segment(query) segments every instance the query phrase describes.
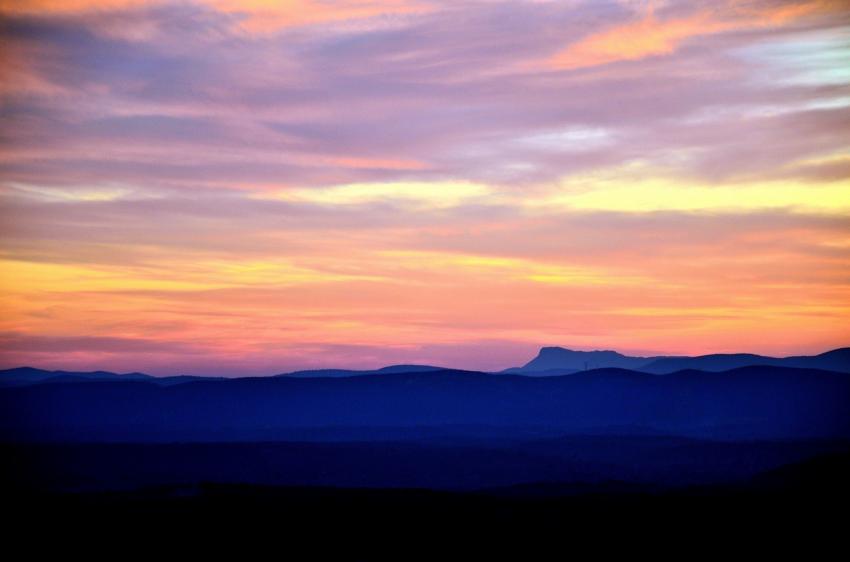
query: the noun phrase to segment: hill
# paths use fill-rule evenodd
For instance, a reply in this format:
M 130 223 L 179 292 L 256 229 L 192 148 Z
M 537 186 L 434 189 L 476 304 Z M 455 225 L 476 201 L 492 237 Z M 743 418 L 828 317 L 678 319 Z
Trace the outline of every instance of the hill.
M 606 428 L 645 428 L 663 433 L 718 438 L 850 437 L 850 411 L 845 407 L 850 393 L 850 378 L 844 374 L 817 370 L 774 367 L 747 367 L 720 373 L 685 371 L 663 377 L 622 369 L 599 369 L 566 376 L 540 378 L 449 370 L 336 378 L 270 377 L 195 381 L 166 387 L 144 381 L 102 381 L 0 388 L 0 436 L 8 440 L 265 440 L 317 428 L 371 428 L 372 433 L 381 430 L 436 428 L 447 434 L 462 434 L 472 427 L 493 434 L 542 429 L 564 433 L 606 432 Z
M 377 369 L 369 370 L 333 369 L 319 369 L 298 371 L 276 375 L 278 377 L 309 378 L 334 378 L 371 375 L 425 372 L 444 370 L 444 368 L 424 365 L 393 365 Z
M 654 374 L 667 374 L 689 369 L 718 372 L 749 366 L 767 366 L 818 369 L 850 373 L 850 348 L 842 348 L 811 356 L 795 356 L 780 358 L 747 353 L 729 354 L 714 354 L 692 357 L 680 356 L 637 357 L 624 355 L 615 351 L 579 351 L 558 347 L 542 347 L 536 357 L 523 366 L 504 370 L 503 374 L 519 374 L 535 376 L 556 376 L 584 370 L 604 368 L 620 368 L 631 369 Z
M 542 347 L 536 357 L 521 367 L 507 370 L 516 374 L 528 374 L 546 372 L 553 374 L 558 374 L 563 371 L 576 371 L 603 368 L 614 368 L 637 369 L 658 358 L 652 357 L 630 357 L 611 350 L 599 351 L 579 351 L 558 347 Z
M 11 386 L 21 384 L 28 384 L 47 381 L 65 381 L 69 382 L 76 381 L 117 380 L 151 380 L 155 377 L 142 373 L 135 372 L 121 374 L 105 371 L 92 371 L 82 372 L 58 370 L 45 370 L 26 366 L 10 369 L 0 370 L 0 386 Z
M 779 358 L 750 354 L 715 354 L 693 357 L 666 357 L 658 358 L 640 367 L 641 371 L 659 374 L 665 374 L 686 369 L 695 369 L 707 371 L 723 371 L 743 367 L 756 365 L 782 367 L 819 369 L 850 373 L 850 348 L 841 348 L 813 356 L 795 356 Z

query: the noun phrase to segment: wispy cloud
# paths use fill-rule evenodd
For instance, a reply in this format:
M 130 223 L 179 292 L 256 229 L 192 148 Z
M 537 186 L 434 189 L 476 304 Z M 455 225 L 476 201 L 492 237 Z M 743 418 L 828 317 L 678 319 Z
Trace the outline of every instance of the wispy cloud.
M 543 343 L 676 353 L 742 349 L 776 353 L 811 351 L 847 343 L 850 294 L 850 76 L 847 72 L 850 13 L 843 2 L 404 2 L 400 1 L 196 2 L 108 0 L 84 2 L 0 2 L 0 212 L 3 363 L 257 374 L 343 362 L 368 368 L 395 361 L 449 362 L 469 368 L 509 366 Z

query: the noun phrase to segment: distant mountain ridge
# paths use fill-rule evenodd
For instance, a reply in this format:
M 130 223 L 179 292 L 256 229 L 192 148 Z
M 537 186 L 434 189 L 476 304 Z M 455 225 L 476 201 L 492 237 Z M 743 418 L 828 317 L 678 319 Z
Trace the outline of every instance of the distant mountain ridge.
M 624 369 L 659 375 L 665 375 L 688 370 L 719 372 L 745 367 L 766 366 L 824 370 L 850 374 L 850 347 L 841 348 L 810 356 L 792 356 L 781 358 L 744 353 L 734 354 L 714 354 L 699 356 L 628 356 L 612 350 L 582 351 L 550 346 L 541 348 L 537 356 L 521 367 L 510 368 L 493 374 L 544 377 L 570 375 L 583 371 L 601 369 Z M 145 381 L 167 386 L 202 380 L 216 380 L 224 377 L 178 375 L 161 377 L 138 372 L 120 374 L 106 371 L 91 371 L 85 372 L 19 367 L 0 371 L 0 387 L 16 386 L 40 383 L 66 383 L 92 381 Z M 381 375 L 395 375 L 444 371 L 463 371 L 438 366 L 411 364 L 401 364 L 366 370 L 337 368 L 301 370 L 273 375 L 273 378 L 342 378 Z
M 97 380 L 145 380 L 154 379 L 153 376 L 137 372 L 120 374 L 106 371 L 91 371 L 83 372 L 59 370 L 46 370 L 25 366 L 0 371 L 0 384 L 8 385 L 12 384 L 40 382 L 51 380 L 86 380 L 90 381 Z
M 649 362 L 659 358 L 655 357 L 631 357 L 612 350 L 578 351 L 560 347 L 542 347 L 536 357 L 518 369 L 514 370 L 515 374 L 523 374 L 534 372 L 560 370 L 571 370 L 575 371 L 602 368 L 638 369 Z
M 502 371 L 506 374 L 518 374 L 536 376 L 547 376 L 568 374 L 590 369 L 615 368 L 631 369 L 654 374 L 669 374 L 684 370 L 698 370 L 716 372 L 751 366 L 767 366 L 818 369 L 850 373 L 850 348 L 840 348 L 812 356 L 793 356 L 781 358 L 750 354 L 713 354 L 693 357 L 683 356 L 669 356 L 637 357 L 624 355 L 614 351 L 579 351 L 558 347 L 543 347 L 535 358 L 523 366 Z
M 0 370 L 0 387 L 16 386 L 43 383 L 59 383 L 125 381 L 150 382 L 166 386 L 200 380 L 216 380 L 221 377 L 204 377 L 183 375 L 158 377 L 139 372 L 123 373 L 117 373 L 106 371 L 81 371 L 45 370 L 27 366 L 3 370 Z
M 850 348 L 840 348 L 813 356 L 792 356 L 780 358 L 750 354 L 715 354 L 693 357 L 664 357 L 658 358 L 639 369 L 643 371 L 658 374 L 666 374 L 686 369 L 694 369 L 708 371 L 721 371 L 754 365 L 782 367 L 819 369 L 850 373 Z
M 412 373 L 445 370 L 445 368 L 425 365 L 412 365 L 402 364 L 400 365 L 393 365 L 371 370 L 329 369 L 322 369 L 304 370 L 274 375 L 277 377 L 309 378 L 319 377 L 328 378 L 332 378 L 386 374 L 391 374 Z

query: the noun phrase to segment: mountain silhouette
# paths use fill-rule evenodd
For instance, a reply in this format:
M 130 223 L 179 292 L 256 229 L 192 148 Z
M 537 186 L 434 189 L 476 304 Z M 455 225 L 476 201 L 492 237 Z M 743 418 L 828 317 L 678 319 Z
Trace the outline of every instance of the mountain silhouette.
M 139 372 L 125 373 L 115 373 L 107 371 L 84 371 L 44 370 L 31 367 L 20 367 L 0 371 L 0 387 L 9 386 L 18 386 L 41 383 L 66 383 L 104 381 L 144 381 L 166 386 L 200 380 L 217 380 L 221 377 L 205 377 L 184 375 L 157 377 Z
M 449 434 L 465 433 L 465 428 L 492 428 L 490 432 L 530 431 L 535 428 L 568 433 L 604 433 L 610 428 L 646 428 L 662 433 L 717 438 L 745 438 L 850 437 L 850 411 L 845 407 L 850 391 L 850 378 L 845 373 L 757 365 L 724 372 L 683 371 L 662 377 L 625 369 L 598 369 L 566 376 L 540 378 L 450 370 L 334 378 L 268 377 L 194 381 L 165 387 L 146 380 L 80 382 L 73 384 L 45 384 L 0 388 L 0 430 L 6 439 L 67 439 L 136 441 L 153 440 L 261 440 L 289 436 L 311 428 L 439 428 Z
M 552 375 L 591 369 L 610 368 L 637 369 L 657 358 L 635 357 L 626 356 L 615 351 L 579 351 L 558 347 L 542 347 L 536 357 L 522 367 L 507 370 L 506 372 L 516 374 L 528 374 L 546 372 Z
M 745 353 L 735 354 L 715 354 L 692 357 L 678 356 L 634 357 L 621 354 L 615 351 L 577 351 L 559 347 L 543 347 L 535 358 L 523 366 L 502 371 L 506 374 L 518 374 L 536 376 L 554 376 L 567 374 L 589 369 L 608 368 L 622 368 L 657 374 L 667 374 L 689 369 L 718 372 L 747 366 L 768 366 L 819 369 L 850 373 L 850 348 L 841 348 L 813 356 L 795 356 L 780 358 Z
M 369 370 L 333 369 L 324 369 L 306 370 L 298 371 L 276 375 L 278 377 L 310 378 L 318 377 L 333 378 L 372 375 L 424 372 L 444 370 L 444 368 L 424 365 L 392 365 L 377 369 Z
M 850 372 L 850 348 L 841 348 L 813 356 L 795 356 L 779 358 L 750 354 L 715 354 L 693 357 L 666 357 L 658 358 L 640 367 L 641 371 L 659 374 L 665 374 L 686 369 L 695 369 L 709 371 L 723 371 L 736 368 L 755 365 L 784 367 L 821 369 L 847 373 Z
M 795 356 L 780 358 L 745 353 L 735 354 L 715 354 L 691 357 L 683 356 L 665 356 L 643 357 L 628 356 L 612 350 L 580 351 L 557 347 L 542 347 L 536 357 L 521 367 L 508 368 L 498 373 L 505 375 L 522 375 L 536 377 L 547 377 L 567 375 L 589 370 L 615 368 L 665 375 L 685 370 L 697 370 L 715 372 L 750 366 L 770 366 L 815 369 L 850 373 L 850 348 L 841 348 L 812 356 Z M 18 386 L 37 383 L 67 383 L 93 381 L 144 380 L 167 386 L 202 380 L 216 380 L 222 377 L 180 375 L 157 377 L 138 372 L 120 374 L 106 371 L 84 371 L 45 370 L 31 367 L 19 367 L 0 371 L 0 386 Z M 375 369 L 364 370 L 337 368 L 302 370 L 273 375 L 282 378 L 342 378 L 366 376 L 433 372 L 451 370 L 443 367 L 411 364 L 398 364 Z
M 155 378 L 150 375 L 136 372 L 120 374 L 106 371 L 94 371 L 82 372 L 58 370 L 44 370 L 26 366 L 10 369 L 0 370 L 0 385 L 11 385 L 50 381 L 82 381 L 105 380 L 150 380 Z
M 234 378 L 168 377 L 12 369 L 10 379 L 32 377 L 38 381 L 0 386 L 0 453 L 7 461 L 0 470 L 13 489 L 81 494 L 149 490 L 155 497 L 164 486 L 196 487 L 209 482 L 236 485 L 291 486 L 376 489 L 404 488 L 475 491 L 493 496 L 554 498 L 575 494 L 663 493 L 667 490 L 741 482 L 757 490 L 787 486 L 812 477 L 780 474 L 762 483 L 753 477 L 821 455 L 846 454 L 850 445 L 850 374 L 807 368 L 751 366 L 717 372 L 688 369 L 660 376 L 631 369 L 603 368 L 551 376 L 556 369 L 530 372 L 535 376 L 487 373 L 416 365 L 397 365 L 375 370 L 302 371 L 282 376 Z M 542 357 L 623 361 L 633 359 L 610 351 L 587 355 L 546 351 Z M 840 361 L 841 351 L 823 355 Z

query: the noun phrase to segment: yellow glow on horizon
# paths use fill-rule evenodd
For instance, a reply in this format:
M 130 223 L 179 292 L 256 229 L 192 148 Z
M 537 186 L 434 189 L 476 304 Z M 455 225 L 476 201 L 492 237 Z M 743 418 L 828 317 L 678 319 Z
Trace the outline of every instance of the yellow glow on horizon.
M 663 211 L 729 213 L 765 210 L 785 210 L 810 213 L 850 213 L 850 180 L 812 181 L 789 179 L 708 183 L 671 176 L 664 171 L 642 163 L 632 163 L 613 168 L 568 176 L 559 181 L 554 188 L 543 185 L 532 186 L 519 194 L 490 185 L 467 181 L 374 182 L 336 185 L 326 187 L 274 189 L 267 188 L 253 192 L 252 197 L 330 206 L 353 206 L 377 203 L 390 203 L 436 210 L 480 203 L 491 205 L 505 204 L 532 211 L 606 211 L 632 213 Z M 800 162 L 803 165 L 842 163 L 845 157 Z
M 500 354 L 547 344 L 691 354 L 726 350 L 763 352 L 838 347 L 850 343 L 850 72 L 850 7 L 847 0 L 718 0 L 711 2 L 618 0 L 600 7 L 597 2 L 443 3 L 426 0 L 0 0 L 0 19 L 9 20 L 11 34 L 0 50 L 0 98 L 9 102 L 0 154 L 0 360 L 9 365 L 109 367 L 104 361 L 173 373 L 179 363 L 200 369 L 232 360 L 227 372 L 273 373 L 275 363 L 388 364 L 410 351 L 403 361 L 496 363 Z
M 529 208 L 550 208 L 555 207 L 587 211 L 643 212 L 662 211 L 703 212 L 733 212 L 784 209 L 802 212 L 827 213 L 845 213 L 850 211 L 850 180 L 822 183 L 815 183 L 792 180 L 782 180 L 746 183 L 706 184 L 690 183 L 672 178 L 660 177 L 644 177 L 628 174 L 618 177 L 616 173 L 608 172 L 603 175 L 588 175 L 563 181 L 559 189 L 552 191 L 548 196 L 529 202 Z
M 12 188 L 31 197 L 52 201 L 79 202 L 106 202 L 119 200 L 131 195 L 135 198 L 151 198 L 151 195 L 142 195 L 142 191 L 133 189 L 127 186 L 115 185 L 63 187 L 34 185 L 17 182 L 7 184 Z
M 359 280 L 379 281 L 383 280 L 380 276 L 374 275 L 346 274 L 294 265 L 286 260 L 255 260 L 246 262 L 221 262 L 206 265 L 211 269 L 211 275 L 219 277 L 231 286 L 262 285 L 279 286 L 283 285 L 337 282 Z
M 379 280 L 378 276 L 363 276 L 337 273 L 296 266 L 284 260 L 268 261 L 196 261 L 188 267 L 175 263 L 159 264 L 155 267 L 132 267 L 45 263 L 10 260 L 0 260 L 0 268 L 3 272 L 0 282 L 0 289 L 7 294 L 47 291 L 61 293 L 87 292 L 134 291 L 197 291 L 249 286 L 284 286 L 356 280 Z
M 304 202 L 325 205 L 352 205 L 379 202 L 390 202 L 394 201 L 409 202 L 435 208 L 452 207 L 467 202 L 492 196 L 492 189 L 482 184 L 465 181 L 443 181 L 441 182 L 400 182 L 347 184 L 320 188 L 296 188 L 266 193 L 256 194 L 257 198 L 271 198 L 296 202 Z
M 4 260 L 0 260 L 0 268 L 3 272 L 0 282 L 0 288 L 7 293 L 27 293 L 45 291 L 67 293 L 80 292 L 152 290 L 182 291 L 212 288 L 218 286 L 209 282 L 196 282 L 164 278 L 140 273 L 134 274 L 119 267 L 101 267 L 78 264 L 65 264 Z
M 601 268 L 555 264 L 526 259 L 429 251 L 387 251 L 382 254 L 397 260 L 407 267 L 415 268 L 419 264 L 423 264 L 422 268 L 443 272 L 447 276 L 463 275 L 470 282 L 477 276 L 488 277 L 491 282 L 518 282 L 529 281 L 536 283 L 570 286 L 621 285 L 646 282 L 647 279 L 632 275 L 623 275 Z

